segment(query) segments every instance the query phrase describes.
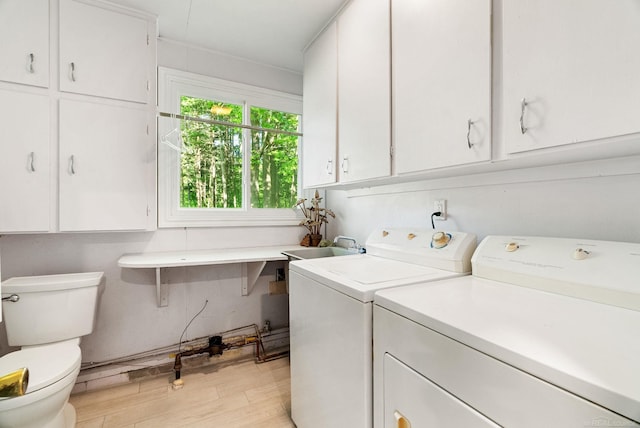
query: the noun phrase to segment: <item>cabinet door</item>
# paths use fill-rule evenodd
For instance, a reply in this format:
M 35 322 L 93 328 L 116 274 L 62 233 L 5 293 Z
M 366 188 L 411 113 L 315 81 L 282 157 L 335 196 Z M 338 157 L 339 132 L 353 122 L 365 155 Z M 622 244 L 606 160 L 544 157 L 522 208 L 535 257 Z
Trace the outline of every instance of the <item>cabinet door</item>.
M 400 174 L 489 160 L 491 151 L 491 0 L 392 0 L 393 106 L 394 139 L 396 172 Z
M 60 212 L 59 217 L 60 231 L 123 230 L 140 230 L 147 228 L 149 186 L 147 173 L 152 161 L 153 144 L 147 132 L 148 114 L 147 110 L 87 102 L 60 100 L 60 171 L 59 184 Z
M 43 87 L 48 87 L 49 83 L 49 0 L 1 0 L 0 5 L 0 38 L 3 42 L 0 48 L 0 80 Z
M 570 0 L 544 0 L 534 1 L 514 0 L 503 3 L 504 58 L 503 129 L 507 154 L 640 132 L 640 3 L 636 0 L 585 0 L 578 3 Z
M 0 232 L 44 232 L 49 230 L 50 207 L 49 108 L 49 98 L 45 95 L 37 95 L 7 90 L 0 90 L 0 117 L 2 117 L 2 138 L 0 138 Z
M 391 171 L 390 152 L 391 148 L 390 81 L 390 41 L 389 0 L 353 0 L 338 18 L 338 137 L 340 182 L 350 182 L 389 176 Z
M 148 36 L 146 20 L 72 0 L 60 0 L 60 90 L 64 91 L 144 103 L 148 102 L 149 94 L 148 86 L 150 81 L 149 70 L 149 62 L 152 57 Z
M 337 127 L 337 44 L 336 24 L 332 23 L 315 41 L 304 54 L 303 108 L 303 131 L 304 135 L 302 144 L 303 166 L 303 186 L 307 188 L 336 183 L 336 149 Z
M 499 426 L 483 415 L 456 397 L 389 354 L 384 354 L 383 369 L 384 397 L 384 428 L 417 427 L 442 427 L 446 426 L 457 427 L 499 428 Z

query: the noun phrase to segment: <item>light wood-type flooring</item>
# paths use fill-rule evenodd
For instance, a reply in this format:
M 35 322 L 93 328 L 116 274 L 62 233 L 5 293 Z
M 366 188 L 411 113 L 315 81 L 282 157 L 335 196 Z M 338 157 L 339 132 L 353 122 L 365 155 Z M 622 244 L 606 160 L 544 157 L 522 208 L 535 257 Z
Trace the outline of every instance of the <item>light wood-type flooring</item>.
M 166 427 L 205 427 L 228 428 L 242 427 L 281 428 L 296 427 L 290 419 L 290 375 L 288 357 L 257 364 L 252 360 L 215 363 L 198 369 L 182 370 L 183 389 L 174 390 L 171 385 L 174 378 L 173 373 L 160 375 L 112 387 L 75 394 L 69 399 L 77 411 L 77 428 L 114 427 L 140 428 L 145 427 L 157 428 Z

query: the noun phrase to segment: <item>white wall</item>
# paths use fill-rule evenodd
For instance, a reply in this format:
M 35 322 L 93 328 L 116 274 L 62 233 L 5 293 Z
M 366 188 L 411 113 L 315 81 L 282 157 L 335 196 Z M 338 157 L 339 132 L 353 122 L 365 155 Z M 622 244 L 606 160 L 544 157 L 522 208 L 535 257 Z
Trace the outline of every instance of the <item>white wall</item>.
M 301 238 L 302 228 L 222 228 L 217 229 L 176 229 L 145 233 L 106 233 L 27 235 L 5 235 L 0 238 L 3 279 L 17 276 L 92 271 L 104 271 L 106 279 L 100 301 L 96 326 L 92 334 L 84 338 L 82 343 L 83 361 L 97 362 L 135 354 L 177 343 L 181 333 L 189 321 L 202 307 L 206 299 L 210 300 L 205 310 L 190 327 L 185 338 L 191 339 L 255 323 L 261 326 L 267 318 L 274 327 L 288 325 L 288 295 L 268 295 L 268 280 L 274 280 L 275 268 L 284 266 L 282 262 L 269 262 L 250 296 L 241 296 L 240 265 L 231 265 L 167 269 L 162 281 L 170 283 L 169 306 L 160 308 L 156 306 L 154 269 L 122 269 L 117 266 L 117 259 L 125 253 L 195 249 L 223 248 L 296 244 Z M 7 352 L 7 344 L 3 343 L 3 353 Z
M 17 276 L 91 271 L 104 271 L 106 279 L 101 297 L 95 332 L 82 340 L 83 362 L 96 362 L 127 356 L 177 343 L 183 329 L 208 298 L 207 308 L 190 327 L 185 338 L 196 338 L 254 323 L 261 326 L 267 318 L 273 327 L 288 325 L 288 295 L 268 296 L 268 281 L 274 279 L 275 269 L 284 263 L 269 262 L 250 296 L 241 296 L 240 265 L 233 265 L 168 269 L 162 280 L 171 283 L 168 307 L 158 308 L 155 302 L 155 269 L 122 269 L 117 266 L 118 257 L 128 253 L 196 249 L 223 248 L 297 244 L 305 233 L 302 227 L 259 228 L 169 229 L 146 233 L 102 233 L 23 235 L 5 235 L 0 238 L 2 280 Z M 302 94 L 302 76 L 291 72 L 166 41 L 161 39 L 158 44 L 158 65 L 202 74 L 296 94 Z M 0 328 L 0 356 L 8 352 L 4 328 Z
M 537 235 L 634 242 L 640 242 L 640 198 L 637 193 L 640 188 L 640 157 L 628 158 L 472 176 L 394 185 L 354 191 L 328 191 L 327 206 L 335 211 L 337 218 L 329 226 L 329 236 L 340 234 L 355 236 L 361 244 L 374 228 L 398 226 L 431 228 L 429 214 L 433 212 L 433 200 L 446 198 L 448 206 L 448 220 L 434 222 L 437 229 L 476 233 L 479 239 L 494 234 Z
M 206 50 L 163 39 L 158 39 L 158 65 L 204 75 L 281 91 L 298 95 L 302 95 L 302 75 L 294 72 L 224 54 Z

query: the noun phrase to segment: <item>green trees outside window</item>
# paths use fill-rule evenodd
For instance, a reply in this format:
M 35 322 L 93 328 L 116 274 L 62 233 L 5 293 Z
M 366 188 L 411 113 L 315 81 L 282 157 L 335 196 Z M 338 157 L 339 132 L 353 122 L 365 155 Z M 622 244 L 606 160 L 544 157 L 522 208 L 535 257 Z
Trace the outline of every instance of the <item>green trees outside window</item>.
M 298 137 L 294 135 L 280 134 L 267 131 L 252 131 L 251 174 L 251 208 L 290 208 L 294 206 L 298 197 Z M 287 113 L 256 107 L 251 107 L 251 124 L 258 127 L 291 132 L 297 132 L 299 128 L 299 115 Z
M 244 139 L 251 138 L 251 157 L 246 166 L 249 186 L 251 208 L 290 208 L 295 205 L 298 194 L 298 136 L 278 133 L 271 130 L 298 132 L 300 116 L 294 114 L 256 107 L 249 107 L 250 121 L 243 118 L 244 106 L 197 98 L 182 96 L 181 101 L 181 115 L 208 119 L 235 124 L 249 124 L 263 129 L 249 131 L 231 125 L 213 124 L 184 120 L 181 125 L 182 146 L 181 152 L 180 208 L 241 208 L 247 203 L 243 183 L 243 154 L 247 150 Z

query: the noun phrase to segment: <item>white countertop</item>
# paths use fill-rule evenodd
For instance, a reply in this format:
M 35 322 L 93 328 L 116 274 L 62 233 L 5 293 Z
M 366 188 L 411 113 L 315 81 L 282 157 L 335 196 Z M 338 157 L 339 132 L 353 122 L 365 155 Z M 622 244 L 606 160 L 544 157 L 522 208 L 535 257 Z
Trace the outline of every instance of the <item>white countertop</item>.
M 190 250 L 163 252 L 155 252 L 131 254 L 125 254 L 118 261 L 118 266 L 125 268 L 157 268 L 225 264 L 268 261 L 288 260 L 287 256 L 282 254 L 283 251 L 304 248 L 293 244 L 289 246 L 258 247 L 246 248 L 220 249 L 200 250 Z

